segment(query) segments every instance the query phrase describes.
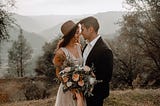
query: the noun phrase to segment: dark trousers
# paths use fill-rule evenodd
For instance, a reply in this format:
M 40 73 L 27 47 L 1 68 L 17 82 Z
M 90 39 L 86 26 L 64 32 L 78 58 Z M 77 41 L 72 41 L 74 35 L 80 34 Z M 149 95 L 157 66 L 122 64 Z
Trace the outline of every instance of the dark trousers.
M 92 97 L 88 97 L 90 98 L 86 98 L 87 106 L 103 106 L 103 99 Z

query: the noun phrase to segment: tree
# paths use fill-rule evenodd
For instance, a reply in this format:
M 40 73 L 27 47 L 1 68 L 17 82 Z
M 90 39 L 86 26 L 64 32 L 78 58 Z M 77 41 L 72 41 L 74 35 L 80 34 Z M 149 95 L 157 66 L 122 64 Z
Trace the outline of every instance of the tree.
M 33 51 L 32 49 L 27 42 L 23 35 L 22 30 L 21 28 L 20 33 L 19 37 L 18 35 L 18 40 L 13 42 L 13 44 L 11 48 L 9 49 L 8 54 L 9 52 L 8 59 L 9 59 L 8 64 L 10 68 L 10 72 L 12 70 L 15 70 L 17 72 L 17 76 L 19 77 L 23 77 L 25 74 L 25 68 L 27 65 L 32 56 L 31 54 Z
M 55 68 L 52 62 L 52 60 L 54 56 L 54 52 L 57 46 L 58 40 L 59 42 L 59 37 L 57 37 L 54 41 L 47 43 L 45 43 L 45 45 L 43 47 L 44 54 L 38 58 L 38 59 L 37 63 L 36 68 L 35 70 L 38 76 L 41 75 L 43 75 L 51 79 L 52 82 L 55 77 L 56 77 L 55 72 Z
M 113 88 L 124 88 L 129 86 L 132 87 L 132 81 L 136 78 L 137 74 L 142 69 L 141 62 L 143 59 L 141 55 L 140 56 L 141 51 L 139 47 L 132 43 L 130 43 L 130 39 L 128 39 L 125 35 L 121 35 L 119 36 L 110 42 L 111 47 L 114 55 L 114 67 L 112 80 L 112 84 Z
M 0 2 L 0 66 L 1 64 L 1 52 L 2 48 L 1 45 L 3 41 L 9 38 L 9 35 L 7 29 L 10 25 L 11 27 L 11 25 L 14 21 L 13 22 L 13 18 L 11 18 L 11 16 L 12 14 L 8 12 L 8 9 L 10 9 L 14 7 L 14 0 L 5 0 L 4 2 L 4 0 Z
M 9 16 L 11 16 L 11 13 L 8 12 L 8 9 L 10 9 L 14 7 L 14 0 L 7 0 L 0 2 L 0 41 L 6 39 L 10 38 L 9 37 L 8 30 L 7 32 L 7 27 L 11 25 L 13 23 L 13 19 Z
M 139 51 L 137 55 L 143 57 L 143 61 L 140 62 L 142 68 L 138 68 L 142 70 L 141 71 L 140 73 L 142 73 L 141 75 L 146 77 L 143 81 L 145 80 L 145 82 L 146 84 L 153 81 L 159 85 L 160 85 L 160 40 L 160 1 L 158 0 L 126 0 L 126 3 L 130 6 L 133 11 L 134 12 L 130 12 L 123 17 L 124 20 L 121 22 L 121 26 L 120 35 L 124 37 L 125 37 L 126 46 L 133 45 L 135 46 L 130 49 L 133 49 L 138 48 Z M 144 72 L 147 73 L 147 78 L 145 74 L 144 76 Z M 131 52 L 135 52 L 136 54 L 136 50 Z M 138 59 L 141 60 L 141 58 Z M 136 58 L 138 57 L 133 57 Z

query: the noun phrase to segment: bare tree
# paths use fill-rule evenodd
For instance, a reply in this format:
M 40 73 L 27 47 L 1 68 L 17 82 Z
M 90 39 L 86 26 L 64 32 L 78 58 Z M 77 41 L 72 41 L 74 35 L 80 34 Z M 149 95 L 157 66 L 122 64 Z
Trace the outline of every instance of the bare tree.
M 119 60 L 123 65 L 123 69 L 125 65 L 125 70 L 128 72 L 127 70 L 132 70 L 136 67 L 134 66 L 133 68 L 128 66 L 128 62 L 132 61 L 132 59 L 134 60 L 132 63 L 136 65 L 139 65 L 136 58 L 139 56 L 138 60 L 141 60 L 141 56 L 144 60 L 140 62 L 141 66 L 139 66 L 139 70 L 140 68 L 141 70 L 140 74 L 146 72 L 147 74 L 146 82 L 145 83 L 155 80 L 154 82 L 160 85 L 158 82 L 160 81 L 160 1 L 158 0 L 126 0 L 126 3 L 135 11 L 129 13 L 123 17 L 124 20 L 119 24 L 122 26 L 120 32 L 121 37 L 120 40 L 124 43 L 123 46 L 128 48 L 122 49 L 123 50 L 127 53 L 126 58 L 120 58 L 124 55 L 123 52 L 121 54 L 119 50 L 114 53 L 120 53 L 120 54 L 121 55 L 117 55 L 117 60 Z M 118 46 L 120 46 L 117 48 L 121 48 L 121 47 L 120 43 Z M 138 52 L 136 50 L 137 48 Z
M 113 51 L 114 57 L 114 65 L 113 76 L 112 80 L 113 88 L 124 88 L 125 85 L 127 87 L 130 86 L 132 87 L 132 82 L 135 78 L 139 72 L 142 68 L 141 64 L 142 60 L 141 51 L 139 47 L 130 42 L 130 39 L 126 37 L 128 36 L 122 35 L 120 35 L 120 36 L 114 39 L 110 44 Z

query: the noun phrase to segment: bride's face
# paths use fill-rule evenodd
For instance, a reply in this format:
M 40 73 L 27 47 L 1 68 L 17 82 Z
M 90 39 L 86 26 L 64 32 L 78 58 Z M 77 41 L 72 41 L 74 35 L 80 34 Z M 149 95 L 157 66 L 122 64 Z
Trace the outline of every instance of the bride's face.
M 73 42 L 75 43 L 79 43 L 80 41 L 81 32 L 81 28 L 79 27 L 78 27 L 74 36 L 72 39 Z
M 82 24 L 82 29 L 81 27 L 82 31 L 83 32 L 81 32 L 85 40 L 90 40 L 90 28 L 86 28 L 84 24 Z

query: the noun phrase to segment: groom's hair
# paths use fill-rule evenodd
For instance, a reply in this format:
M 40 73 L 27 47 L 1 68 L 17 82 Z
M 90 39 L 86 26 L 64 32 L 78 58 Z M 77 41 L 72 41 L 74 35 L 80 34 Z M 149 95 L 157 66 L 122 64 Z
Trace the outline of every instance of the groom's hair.
M 83 24 L 84 24 L 87 29 L 91 26 L 94 28 L 95 32 L 98 32 L 99 28 L 99 24 L 97 19 L 95 17 L 91 16 L 83 19 L 78 23 Z

